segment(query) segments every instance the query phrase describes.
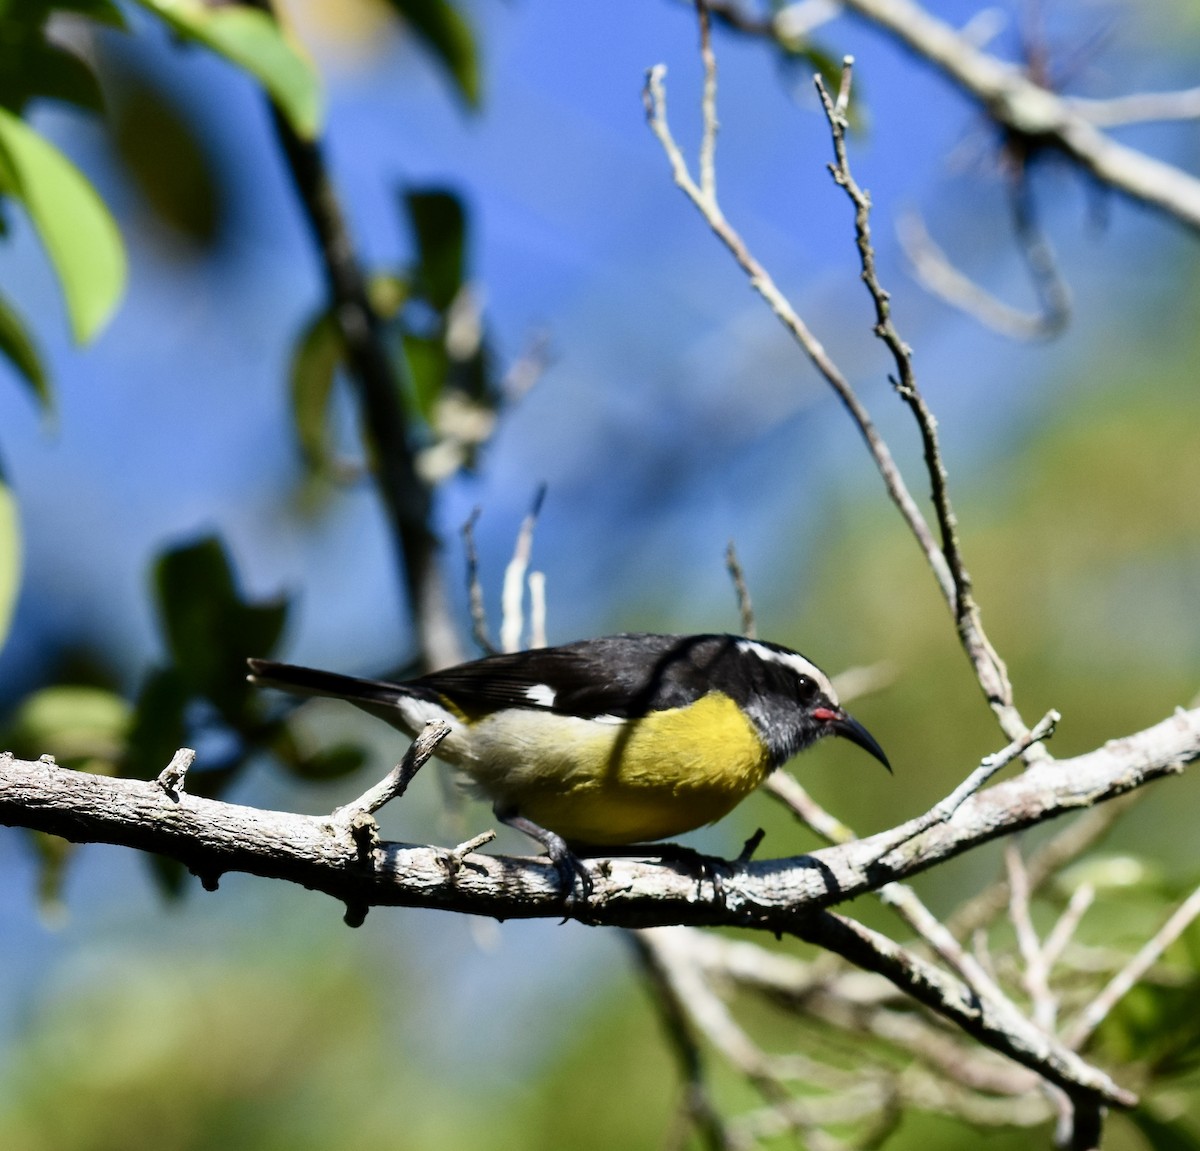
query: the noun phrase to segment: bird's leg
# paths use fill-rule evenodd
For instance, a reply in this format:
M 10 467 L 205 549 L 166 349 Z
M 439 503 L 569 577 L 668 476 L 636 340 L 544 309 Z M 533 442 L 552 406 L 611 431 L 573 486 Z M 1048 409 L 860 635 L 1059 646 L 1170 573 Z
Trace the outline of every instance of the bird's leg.
M 542 845 L 559 875 L 565 907 L 568 913 L 574 912 L 580 903 L 586 906 L 592 895 L 593 883 L 590 875 L 580 859 L 575 855 L 562 837 L 519 814 L 516 808 L 497 804 L 493 809 L 494 814 L 500 822 L 530 837 Z M 581 898 L 577 900 L 576 891 L 577 882 Z

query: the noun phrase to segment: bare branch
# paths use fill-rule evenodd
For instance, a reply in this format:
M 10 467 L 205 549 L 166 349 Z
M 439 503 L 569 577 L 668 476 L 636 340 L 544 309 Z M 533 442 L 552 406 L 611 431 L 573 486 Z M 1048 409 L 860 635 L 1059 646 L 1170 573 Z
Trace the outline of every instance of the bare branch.
M 1090 883 L 1083 883 L 1073 892 L 1067 906 L 1047 936 L 1042 946 L 1043 960 L 1048 969 L 1052 969 L 1059 960 L 1074 936 L 1075 932 L 1085 913 L 1091 906 L 1095 898 L 1095 888 Z
M 529 572 L 527 581 L 530 604 L 529 648 L 539 648 L 547 646 L 546 615 L 546 579 L 544 571 Z
M 1142 795 L 1140 791 L 1117 798 L 1086 812 L 1034 853 L 1026 863 L 1026 871 L 1031 892 L 1035 892 L 1045 881 L 1104 837 L 1116 821 Z M 950 917 L 947 925 L 957 938 L 963 938 L 989 923 L 1008 906 L 1010 896 L 1007 881 L 1000 881 L 976 895 Z
M 727 867 L 718 896 L 710 879 L 699 882 L 688 865 L 623 858 L 586 861 L 597 895 L 585 911 L 592 922 L 642 927 L 666 923 L 741 925 L 769 931 L 788 930 L 812 908 L 851 899 L 893 880 L 904 879 L 992 839 L 1113 797 L 1180 770 L 1200 756 L 1200 710 L 1179 713 L 1153 727 L 1077 757 L 1034 768 L 971 797 L 947 822 L 934 825 L 883 861 L 876 857 L 893 835 L 889 831 L 792 859 L 760 860 Z M 0 823 L 34 828 L 83 842 L 109 842 L 158 852 L 216 873 L 233 870 L 286 879 L 341 897 L 352 888 L 363 901 L 385 905 L 426 906 L 503 917 L 562 916 L 561 895 L 555 871 L 543 862 L 490 857 L 472 884 L 453 890 L 430 880 L 436 872 L 435 849 L 401 844 L 381 844 L 369 870 L 338 868 L 341 839 L 331 836 L 329 819 L 255 810 L 184 794 L 172 802 L 156 783 L 105 777 L 0 755 Z
M 957 269 L 929 233 L 917 212 L 908 212 L 897 220 L 898 239 L 916 277 L 925 289 L 951 306 L 963 311 L 988 328 L 1011 338 L 1026 341 L 1049 339 L 1064 330 L 1070 314 L 1069 296 L 1048 243 L 1040 231 L 1023 233 L 1017 228 L 1018 243 L 1033 276 L 1043 307 L 1037 312 L 1029 313 L 1005 304 Z
M 1167 163 L 1116 142 L 1097 128 L 1097 121 L 1080 110 L 1079 104 L 1038 85 L 1016 66 L 985 53 L 967 38 L 912 0 L 843 0 L 845 8 L 880 28 L 948 78 L 981 105 L 994 121 L 1015 133 L 1057 147 L 1102 183 L 1169 215 L 1192 230 L 1200 230 L 1200 180 Z
M 675 984 L 673 969 L 664 964 L 657 950 L 651 945 L 644 932 L 631 932 L 628 936 L 652 992 L 652 997 L 677 1058 L 685 1088 L 684 1110 L 686 1118 L 696 1126 L 710 1151 L 731 1151 L 736 1146 L 708 1090 L 700 1047 Z
M 955 1022 L 962 1030 L 1026 1066 L 1037 1070 L 1041 1076 L 1071 1092 L 1097 1096 L 1116 1106 L 1134 1106 L 1137 1097 L 1117 1086 L 1101 1071 L 1076 1063 L 1069 1050 L 1034 1026 L 1003 999 L 982 998 L 898 944 L 852 920 L 826 911 L 812 915 L 797 925 L 795 933 L 807 941 L 829 949 L 865 969 L 885 976 L 917 1001 Z
M 1010 900 L 1010 917 L 1016 932 L 1018 946 L 1024 965 L 1023 983 L 1033 1005 L 1035 1023 L 1045 1031 L 1052 1032 L 1056 1024 L 1057 1000 L 1049 986 L 1049 965 L 1045 951 L 1033 925 L 1031 910 L 1031 893 L 1027 874 L 1016 837 L 1006 840 L 1004 847 L 1006 870 L 1009 878 Z
M 700 49 L 704 76 L 702 102 L 702 136 L 699 154 L 700 187 L 703 195 L 710 200 L 715 200 L 716 192 L 715 150 L 718 125 L 716 106 L 716 92 L 717 88 L 716 61 L 711 42 L 711 30 L 707 0 L 695 0 L 700 34 Z
M 336 809 L 331 817 L 335 822 L 344 823 L 359 813 L 372 814 L 394 799 L 401 797 L 419 770 L 434 754 L 438 746 L 451 730 L 450 725 L 440 719 L 429 722 L 417 736 L 402 759 L 383 780 L 373 786 L 355 800 Z
M 1109 127 L 1140 123 L 1200 119 L 1200 86 L 1177 91 L 1138 93 L 1107 99 L 1093 99 L 1078 97 L 1066 98 L 1070 107 L 1098 127 Z
M 780 769 L 770 774 L 762 786 L 764 790 L 782 802 L 802 822 L 821 838 L 832 844 L 844 843 L 857 838 L 853 831 L 814 800 L 796 778 L 787 771 Z

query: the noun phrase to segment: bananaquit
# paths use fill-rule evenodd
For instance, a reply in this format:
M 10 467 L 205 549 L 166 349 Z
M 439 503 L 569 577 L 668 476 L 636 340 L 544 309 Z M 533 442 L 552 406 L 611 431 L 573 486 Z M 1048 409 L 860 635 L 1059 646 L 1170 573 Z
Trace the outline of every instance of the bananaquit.
M 716 821 L 728 813 L 777 767 L 827 734 L 839 735 L 860 746 L 891 770 L 883 750 L 867 730 L 841 708 L 829 678 L 803 655 L 775 644 L 728 635 L 625 634 L 487 657 L 402 683 L 374 681 L 251 658 L 251 681 L 296 693 L 343 698 L 413 737 L 432 719 L 451 726 L 436 754 L 466 775 L 478 793 L 492 801 L 496 818 L 541 842 L 571 890 L 571 871 L 588 880 L 567 846 L 616 846 L 665 839 Z

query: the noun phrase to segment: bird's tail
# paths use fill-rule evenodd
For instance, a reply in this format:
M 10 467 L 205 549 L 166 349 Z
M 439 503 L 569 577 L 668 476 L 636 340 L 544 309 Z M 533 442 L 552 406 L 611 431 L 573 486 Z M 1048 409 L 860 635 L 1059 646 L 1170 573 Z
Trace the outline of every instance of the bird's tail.
M 250 669 L 249 682 L 303 695 L 315 695 L 344 699 L 371 710 L 371 705 L 395 708 L 399 699 L 410 693 L 406 687 L 382 681 L 363 679 L 322 670 L 265 660 L 252 658 L 247 661 Z

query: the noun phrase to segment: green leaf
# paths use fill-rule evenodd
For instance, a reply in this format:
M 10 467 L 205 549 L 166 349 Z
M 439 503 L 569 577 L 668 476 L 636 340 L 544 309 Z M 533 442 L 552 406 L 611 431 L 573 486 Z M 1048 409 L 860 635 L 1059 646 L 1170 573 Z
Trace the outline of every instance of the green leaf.
M 413 232 L 418 254 L 416 281 L 418 290 L 437 311 L 443 313 L 448 309 L 460 290 L 465 274 L 466 226 L 465 211 L 459 198 L 448 190 L 432 189 L 405 192 L 405 206 Z
M 1189 978 L 1179 986 L 1164 986 L 1148 983 L 1138 985 L 1125 995 L 1098 1030 L 1097 1039 L 1102 1053 L 1122 1063 L 1136 1062 L 1146 1067 L 1155 1078 L 1162 1079 L 1192 1074 L 1200 1065 L 1200 980 L 1192 971 Z
M 89 65 L 73 53 L 52 44 L 45 44 L 45 50 L 38 55 L 35 74 L 36 94 L 75 105 L 86 110 L 100 113 L 104 112 L 104 100 L 98 80 Z
M 161 668 L 150 671 L 138 693 L 121 773 L 131 778 L 153 779 L 168 765 L 176 750 L 187 744 L 187 727 L 185 713 L 188 700 L 188 692 L 181 675 L 172 668 Z
M 82 344 L 92 339 L 109 320 L 124 290 L 126 278 L 125 252 L 115 222 L 89 182 L 63 154 L 7 109 L 0 109 L 0 190 L 22 201 L 58 274 L 75 339 Z
M 53 408 L 53 399 L 48 378 L 41 361 L 37 348 L 21 320 L 4 299 L 0 296 L 0 351 L 30 386 L 43 411 L 48 414 Z
M 360 745 L 344 742 L 326 747 L 306 756 L 287 763 L 288 770 L 294 777 L 311 782 L 326 782 L 345 777 L 359 770 L 367 760 L 367 753 Z
M 59 11 L 70 12 L 86 16 L 96 21 L 118 29 L 126 29 L 126 23 L 119 6 L 110 0 L 55 0 L 47 6 Z
M 44 832 L 29 832 L 29 840 L 38 861 L 37 894 L 40 914 L 49 925 L 60 925 L 65 921 L 67 914 L 63 893 L 68 865 L 78 850 L 76 845 L 61 837 Z
M 406 333 L 402 339 L 414 404 L 421 417 L 432 427 L 434 420 L 435 406 L 445 387 L 450 366 L 444 340 L 439 337 L 429 337 Z
M 29 101 L 41 97 L 63 100 L 89 110 L 100 111 L 103 103 L 99 85 L 88 63 L 47 35 L 47 24 L 57 11 L 69 10 L 88 15 L 93 8 L 98 19 L 109 21 L 109 12 L 101 5 L 67 1 L 61 4 L 48 0 L 22 0 L 17 5 L 8 0 L 0 3 L 0 105 L 20 115 Z
M 89 65 L 69 51 L 47 41 L 41 27 L 14 28 L 8 24 L 3 30 L 12 34 L 11 39 L 0 41 L 0 105 L 20 114 L 30 100 L 40 97 L 60 100 L 94 112 L 103 112 L 104 104 L 100 86 Z
M 9 630 L 20 584 L 22 561 L 21 533 L 17 506 L 11 490 L 5 481 L 3 471 L 0 469 L 0 646 L 2 646 Z
M 468 22 L 458 9 L 447 0 L 389 0 L 414 34 L 433 55 L 454 83 L 458 91 L 469 107 L 477 108 L 480 100 L 480 70 L 474 34 Z
M 334 453 L 329 426 L 329 407 L 337 368 L 343 359 L 344 352 L 342 340 L 331 314 L 327 310 L 310 322 L 301 335 L 293 354 L 289 375 L 292 418 L 302 455 L 308 467 L 315 473 L 334 472 Z
M 160 893 L 169 900 L 177 900 L 183 897 L 187 891 L 186 883 L 188 876 L 187 868 L 177 860 L 155 853 L 148 853 L 145 857 L 152 877 Z
M 205 45 L 259 81 L 298 134 L 304 139 L 314 139 L 319 132 L 323 117 L 323 99 L 319 77 L 307 56 L 292 42 L 274 19 L 264 12 L 239 5 L 207 6 L 199 0 L 135 0 L 140 6 L 156 14 L 181 36 Z
M 220 231 L 225 205 L 202 134 L 196 130 L 192 116 L 167 88 L 127 65 L 117 83 L 111 86 L 111 110 L 108 121 L 118 153 L 138 189 L 159 220 L 183 238 L 199 246 L 211 246 Z
M 808 97 L 812 95 L 813 88 L 812 77 L 814 72 L 820 75 L 828 91 L 836 96 L 841 82 L 844 53 L 822 47 L 803 37 L 779 43 L 785 65 L 802 73 L 802 87 Z M 855 74 L 847 111 L 848 124 L 852 132 L 862 132 L 867 127 L 866 104 L 863 97 L 865 90 L 861 68 Z
M 271 655 L 281 636 L 289 605 L 284 597 L 256 604 L 242 600 L 225 549 L 217 538 L 209 537 L 164 553 L 157 562 L 155 574 L 161 626 L 177 672 L 186 689 L 209 700 L 228 722 L 237 726 L 244 716 L 250 695 L 246 677 L 246 657 Z
M 1164 892 L 1164 871 L 1160 863 L 1147 858 L 1128 854 L 1098 853 L 1086 857 L 1063 871 L 1056 879 L 1056 887 L 1069 894 L 1086 882 L 1101 893 L 1126 892 L 1143 895 L 1152 892 Z
M 1128 1118 L 1146 1138 L 1150 1147 L 1157 1151 L 1200 1151 L 1200 1137 L 1194 1128 L 1182 1118 L 1169 1119 L 1160 1119 L 1148 1111 L 1144 1105 L 1128 1113 Z
M 111 692 L 97 687 L 74 685 L 55 685 L 40 690 L 25 699 L 18 708 L 5 735 L 5 744 L 20 757 L 32 758 L 51 753 L 60 763 L 104 774 L 112 774 L 115 762 L 122 756 L 132 723 L 132 709 L 127 701 Z

